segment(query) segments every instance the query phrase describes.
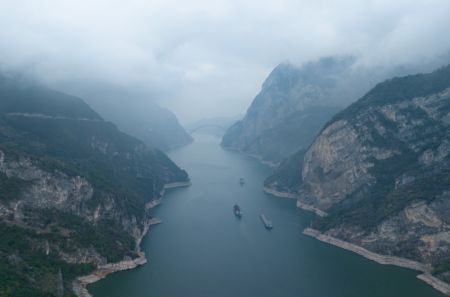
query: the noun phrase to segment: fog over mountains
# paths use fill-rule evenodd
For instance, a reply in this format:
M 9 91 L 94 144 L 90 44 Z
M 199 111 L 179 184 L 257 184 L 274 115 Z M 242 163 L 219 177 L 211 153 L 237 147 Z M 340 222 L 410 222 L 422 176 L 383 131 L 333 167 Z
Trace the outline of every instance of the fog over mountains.
M 125 89 L 145 93 L 147 100 L 154 100 L 174 111 L 183 124 L 211 116 L 232 116 L 245 110 L 259 90 L 264 79 L 276 65 L 287 60 L 297 66 L 324 56 L 355 56 L 361 66 L 389 68 L 407 64 L 423 64 L 446 54 L 450 48 L 450 41 L 447 36 L 450 23 L 447 13 L 450 9 L 448 1 L 391 1 L 359 1 L 355 0 L 333 1 L 266 1 L 255 3 L 232 0 L 196 1 L 185 2 L 132 0 L 126 2 L 98 0 L 90 1 L 20 1 L 5 0 L 0 3 L 0 67 L 6 71 L 18 71 L 39 78 L 52 87 L 78 83 L 82 87 L 87 80 L 93 84 L 112 84 Z
M 386 79 L 418 72 L 423 72 L 434 66 L 445 62 L 445 58 L 437 59 L 432 63 L 414 66 L 410 64 L 387 68 L 361 66 L 355 57 L 348 56 L 326 57 L 306 63 L 299 67 L 287 62 L 280 64 L 275 68 L 264 82 L 261 90 L 248 109 L 245 117 L 230 128 L 224 136 L 222 143 L 224 147 L 236 150 L 258 158 L 263 161 L 276 165 L 282 162 L 286 158 L 301 150 L 306 150 L 322 127 L 340 110 L 357 100 L 378 83 Z
M 147 263 L 145 252 L 166 263 L 153 262 L 129 276 L 134 289 L 145 288 L 138 293 L 165 296 L 254 296 L 246 290 L 279 296 L 330 296 L 319 292 L 327 282 L 339 296 L 366 296 L 348 293 L 354 284 L 376 296 L 383 269 L 364 276 L 358 259 L 339 267 L 299 232 L 381 262 L 424 272 L 418 277 L 450 297 L 450 1 L 446 0 L 321 0 L 249 1 L 227 0 L 128 0 L 0 0 L 0 234 L 0 297 L 49 296 L 89 297 L 90 284 L 114 272 L 132 269 Z M 407 279 L 394 271 L 383 291 L 408 290 L 398 296 L 421 296 Z M 160 246 L 141 245 L 142 238 L 162 219 L 168 220 L 152 239 Z M 348 285 L 347 274 L 336 275 L 354 268 L 361 278 Z M 174 192 L 169 204 L 162 201 L 167 189 L 193 186 Z M 158 283 L 168 291 L 154 294 L 149 280 Z M 106 287 L 117 295 L 124 295 L 112 285 Z M 270 169 L 245 156 L 256 157 Z M 281 202 L 271 196 L 294 198 Z M 151 210 L 163 202 L 164 211 Z M 204 132 L 194 142 L 194 132 Z M 296 206 L 314 214 L 297 211 Z M 126 280 L 125 272 L 116 278 Z

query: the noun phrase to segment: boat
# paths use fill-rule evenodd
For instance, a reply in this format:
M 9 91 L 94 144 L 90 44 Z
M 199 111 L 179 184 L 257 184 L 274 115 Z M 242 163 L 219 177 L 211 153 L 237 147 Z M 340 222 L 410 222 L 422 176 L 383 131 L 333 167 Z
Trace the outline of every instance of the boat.
M 236 203 L 233 208 L 234 213 L 236 217 L 240 218 L 242 217 L 242 213 L 239 206 Z
M 260 218 L 262 221 L 266 229 L 271 230 L 273 227 L 272 222 L 268 219 L 266 218 L 264 214 L 260 214 Z
M 245 181 L 244 178 L 240 178 L 239 183 L 242 185 L 244 185 Z

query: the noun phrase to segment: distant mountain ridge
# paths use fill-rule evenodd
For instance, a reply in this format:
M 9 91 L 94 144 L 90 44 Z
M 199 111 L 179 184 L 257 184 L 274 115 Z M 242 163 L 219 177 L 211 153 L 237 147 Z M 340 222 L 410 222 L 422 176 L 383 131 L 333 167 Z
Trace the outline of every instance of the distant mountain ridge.
M 72 96 L 41 86 L 36 83 L 10 75 L 0 73 L 0 92 L 2 96 L 0 103 L 0 113 L 15 113 L 44 114 L 49 116 L 72 117 L 101 120 L 102 118 L 83 101 L 76 97 Z
M 238 122 L 229 129 L 223 138 L 222 146 L 258 157 L 262 160 L 277 164 L 294 153 L 301 149 L 306 149 L 326 122 L 345 105 L 363 94 L 368 83 L 351 86 L 349 82 L 351 77 L 358 75 L 351 70 L 356 59 L 350 57 L 326 57 L 313 62 L 307 63 L 301 67 L 296 67 L 289 63 L 284 63 L 277 66 L 264 82 L 260 93 L 256 96 L 243 120 Z
M 170 111 L 155 104 L 147 103 L 145 108 L 138 106 L 131 106 L 121 108 L 122 113 L 119 117 L 115 112 L 108 115 L 108 119 L 116 123 L 121 130 L 141 140 L 148 145 L 166 151 L 186 145 L 193 141 L 191 135 L 183 128 L 174 114 Z
M 158 105 L 155 99 L 156 95 L 150 95 L 145 92 L 141 92 L 132 88 L 127 88 L 106 84 L 96 84 L 94 85 L 90 82 L 85 82 L 89 85 L 85 87 L 79 83 L 73 85 L 59 85 L 58 88 L 81 97 L 91 106 L 106 120 L 113 122 L 122 131 L 139 139 L 149 146 L 157 148 L 163 151 L 166 151 L 183 146 L 192 142 L 192 138 L 181 125 L 174 113 L 167 109 Z

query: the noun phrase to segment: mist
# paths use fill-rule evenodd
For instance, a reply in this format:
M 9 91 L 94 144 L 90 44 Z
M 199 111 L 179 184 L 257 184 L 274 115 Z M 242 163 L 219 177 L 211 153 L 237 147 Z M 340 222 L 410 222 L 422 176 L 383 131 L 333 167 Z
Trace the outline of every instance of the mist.
M 259 90 L 264 79 L 277 64 L 287 60 L 298 65 L 324 56 L 349 55 L 356 57 L 358 67 L 375 67 L 388 69 L 404 65 L 426 69 L 429 65 L 438 66 L 447 60 L 450 49 L 450 41 L 448 37 L 450 2 L 446 0 L 388 1 L 359 1 L 355 0 L 333 1 L 248 1 L 222 0 L 196 1 L 108 1 L 104 0 L 82 1 L 39 1 L 1 0 L 0 5 L 0 67 L 2 71 L 23 73 L 58 89 L 82 96 L 95 98 L 98 106 L 109 104 L 108 100 L 126 100 L 127 104 L 143 106 L 156 103 L 171 109 L 183 123 L 211 116 L 232 116 L 243 113 Z M 123 99 L 113 99 L 106 91 L 123 94 Z

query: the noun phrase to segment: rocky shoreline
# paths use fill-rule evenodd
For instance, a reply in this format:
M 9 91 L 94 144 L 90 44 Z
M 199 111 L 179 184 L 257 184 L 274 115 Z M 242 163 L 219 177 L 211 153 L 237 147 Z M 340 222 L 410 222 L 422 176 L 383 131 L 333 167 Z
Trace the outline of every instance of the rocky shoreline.
M 184 187 L 187 187 L 191 185 L 191 182 L 189 181 L 185 181 L 187 182 L 178 182 L 168 183 L 164 185 L 164 190 L 169 189 Z
M 297 201 L 297 207 L 307 211 L 313 212 L 317 215 L 321 217 L 324 217 L 328 215 L 325 211 L 323 211 L 311 205 Z
M 271 188 L 264 186 L 263 189 L 264 192 L 273 196 L 281 198 L 297 199 L 298 195 L 291 193 L 287 192 L 283 192 L 275 190 Z
M 162 223 L 162 221 L 153 217 L 147 222 L 141 235 L 136 241 L 136 245 L 138 257 L 121 261 L 114 263 L 110 263 L 100 266 L 89 275 L 79 277 L 72 282 L 72 288 L 77 297 L 94 297 L 87 291 L 87 286 L 104 278 L 108 275 L 116 272 L 133 269 L 146 264 L 148 262 L 144 252 L 142 252 L 140 246 L 141 242 L 150 229 L 150 226 Z M 181 187 L 186 187 L 192 184 L 189 182 L 177 182 L 166 184 L 163 189 L 160 198 L 147 203 L 146 207 L 147 209 L 155 207 L 161 203 L 161 199 L 165 189 L 169 189 Z
M 159 205 L 161 204 L 161 198 L 157 199 L 152 200 L 145 205 L 146 210 L 154 208 Z
M 88 291 L 86 287 L 88 285 L 98 281 L 104 278 L 108 275 L 115 272 L 133 269 L 139 266 L 146 264 L 147 260 L 144 253 L 140 252 L 138 257 L 134 259 L 126 260 L 115 263 L 106 264 L 99 267 L 92 274 L 80 277 L 75 280 L 72 285 L 74 293 L 79 297 L 93 297 Z
M 263 189 L 264 192 L 274 196 L 277 197 L 282 198 L 297 199 L 299 195 L 288 192 L 284 192 L 278 191 L 268 187 L 264 186 Z M 297 201 L 296 206 L 304 210 L 313 212 L 317 215 L 321 217 L 324 217 L 328 215 L 326 212 L 319 209 L 311 205 L 303 203 L 299 201 Z
M 310 228 L 306 228 L 302 233 L 321 241 L 358 254 L 368 259 L 384 265 L 393 265 L 418 271 L 424 272 L 416 277 L 427 283 L 437 290 L 449 296 L 450 296 L 450 284 L 447 283 L 435 277 L 431 273 L 432 267 L 428 265 L 408 259 L 392 256 L 388 256 L 375 253 L 356 245 L 322 233 L 320 231 Z

